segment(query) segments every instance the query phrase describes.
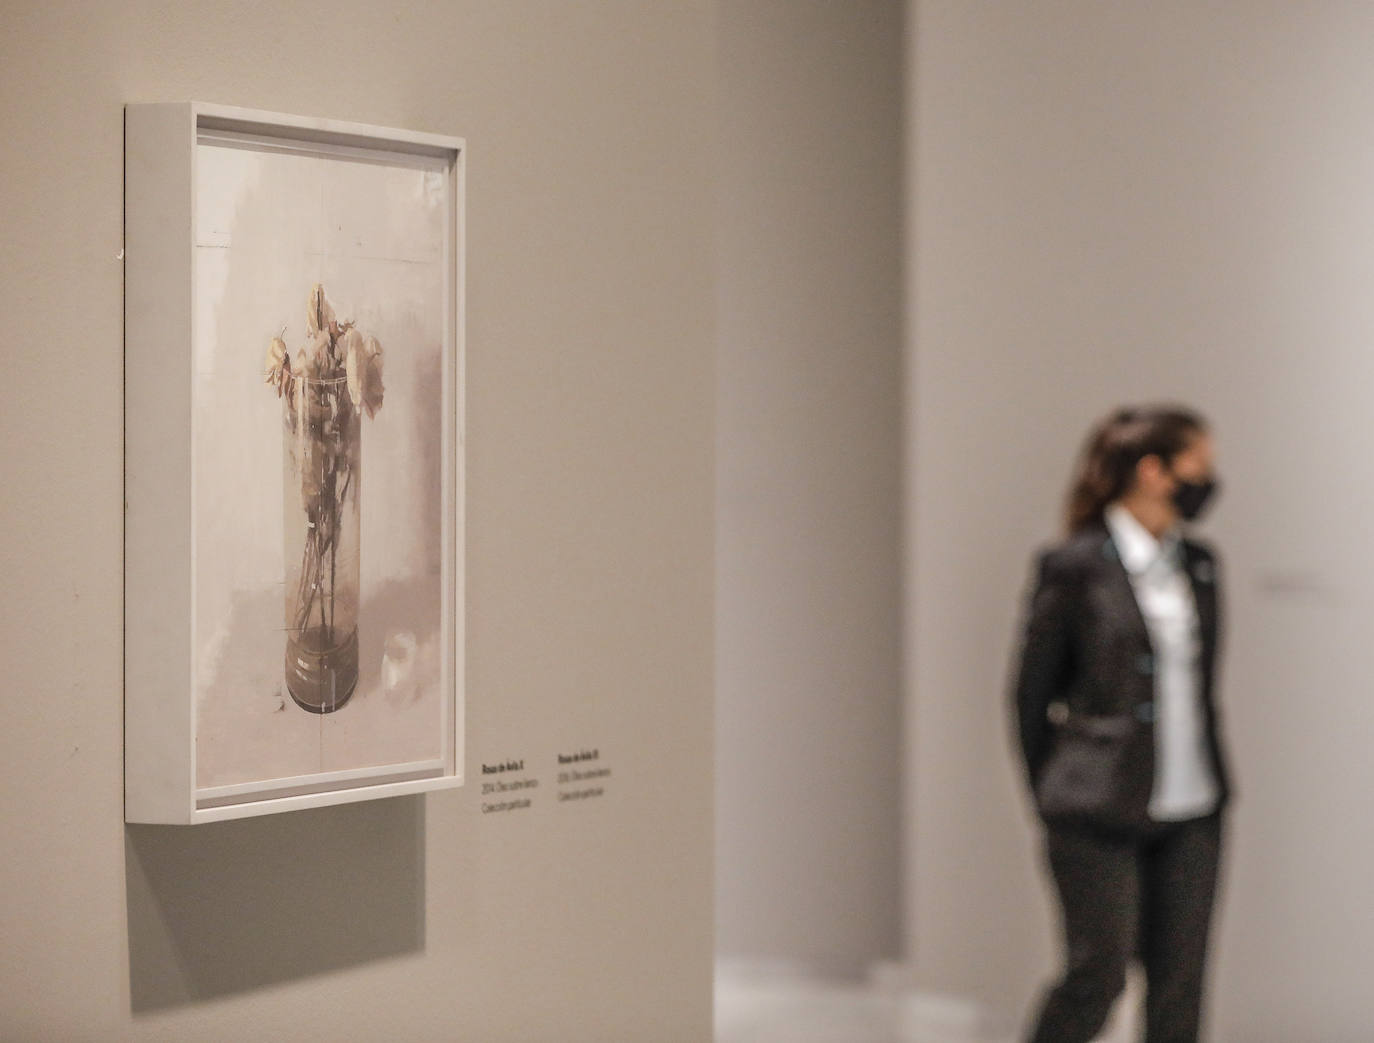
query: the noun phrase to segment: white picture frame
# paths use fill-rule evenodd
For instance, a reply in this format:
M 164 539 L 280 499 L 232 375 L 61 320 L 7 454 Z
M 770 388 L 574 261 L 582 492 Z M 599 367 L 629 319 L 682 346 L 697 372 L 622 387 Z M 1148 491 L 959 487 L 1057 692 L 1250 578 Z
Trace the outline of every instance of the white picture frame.
M 460 138 L 193 102 L 130 104 L 125 109 L 125 820 L 138 823 L 191 824 L 456 787 L 464 776 L 464 264 L 465 142 Z M 321 457 L 302 417 L 321 418 L 330 431 L 329 496 L 291 484 Z M 284 341 L 287 373 L 272 369 L 273 336 Z M 309 397 L 337 373 L 335 398 Z M 309 593 L 295 620 L 291 598 Z

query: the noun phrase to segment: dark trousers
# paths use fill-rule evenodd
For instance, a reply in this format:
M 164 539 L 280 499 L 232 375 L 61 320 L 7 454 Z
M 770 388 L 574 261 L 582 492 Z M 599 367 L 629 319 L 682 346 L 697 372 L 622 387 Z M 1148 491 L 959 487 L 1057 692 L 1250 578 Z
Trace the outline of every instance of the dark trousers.
M 1105 832 L 1086 827 L 1052 826 L 1047 831 L 1047 858 L 1061 902 L 1066 951 L 1063 979 L 1047 992 L 1030 1043 L 1089 1043 L 1101 1029 L 1125 983 L 1127 964 L 1138 955 L 1147 976 L 1144 1043 L 1196 1043 L 1200 1024 L 1207 939 L 1216 889 L 1221 841 L 1221 814 L 1175 823 L 1159 823 L 1137 832 Z

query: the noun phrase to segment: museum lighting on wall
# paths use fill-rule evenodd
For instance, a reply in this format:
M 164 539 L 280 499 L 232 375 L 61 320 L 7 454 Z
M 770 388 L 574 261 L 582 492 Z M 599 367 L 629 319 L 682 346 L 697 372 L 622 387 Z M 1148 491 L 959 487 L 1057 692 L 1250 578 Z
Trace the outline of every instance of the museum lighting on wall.
M 125 119 L 125 807 L 127 822 L 196 823 L 461 785 L 464 765 L 464 143 L 462 139 L 197 103 L 129 104 Z

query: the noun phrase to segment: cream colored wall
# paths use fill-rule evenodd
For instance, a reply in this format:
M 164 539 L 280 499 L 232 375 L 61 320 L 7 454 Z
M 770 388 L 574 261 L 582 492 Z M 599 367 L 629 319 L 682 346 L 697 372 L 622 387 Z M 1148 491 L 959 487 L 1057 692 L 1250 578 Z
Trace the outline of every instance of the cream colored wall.
M 6 5 L 0 43 L 0 146 L 3 484 L 3 810 L 0 814 L 0 1037 L 83 1039 L 708 1040 L 710 1032 L 714 306 L 713 171 L 715 23 L 710 2 L 474 3 L 27 3 Z M 121 801 L 121 212 L 123 103 L 195 99 L 463 135 L 469 143 L 468 230 L 468 659 L 469 765 L 583 744 L 598 745 L 614 774 L 602 801 L 557 809 L 548 771 L 544 805 L 523 817 L 480 814 L 478 788 L 187 829 L 123 827 Z
M 832 3 L 827 0 L 728 0 L 720 5 L 720 248 L 718 412 L 717 948 L 724 957 L 779 957 L 836 973 L 854 974 L 899 947 L 900 717 L 901 2 Z
M 1367 825 L 1374 774 L 1367 748 L 1374 723 L 1366 649 L 1374 605 L 1374 569 L 1366 523 L 1374 497 L 1367 400 L 1374 373 L 1374 168 L 1368 99 L 1374 96 L 1374 10 L 1362 4 L 1013 2 L 991 5 L 933 0 L 916 4 L 912 36 L 910 172 L 913 331 L 908 401 L 912 422 L 910 657 L 908 937 L 927 986 L 972 994 L 1017 1017 L 1054 960 L 1051 913 L 1010 747 L 1004 681 L 1031 547 L 1052 536 L 1070 459 L 1091 419 L 1117 401 L 1168 396 L 1191 400 L 1215 419 L 1226 491 L 1206 530 L 1226 553 L 1229 621 L 1222 699 L 1239 782 L 1218 936 L 1211 1039 L 1254 1043 L 1354 1043 L 1370 1034 L 1374 837 Z

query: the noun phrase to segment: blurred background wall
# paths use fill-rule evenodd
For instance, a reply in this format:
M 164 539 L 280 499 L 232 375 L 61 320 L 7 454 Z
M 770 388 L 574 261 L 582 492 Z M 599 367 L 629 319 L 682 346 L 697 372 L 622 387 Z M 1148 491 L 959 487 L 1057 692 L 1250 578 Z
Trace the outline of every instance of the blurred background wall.
M 1007 724 L 1006 675 L 1032 547 L 1054 536 L 1071 460 L 1090 421 L 1117 402 L 1178 397 L 1213 417 L 1225 490 L 1205 530 L 1223 549 L 1230 614 L 1222 697 L 1239 786 L 1219 925 L 1211 1039 L 1249 1043 L 1367 1040 L 1374 1017 L 1367 981 L 1374 958 L 1374 831 L 1367 826 L 1374 783 L 1374 715 L 1367 632 L 1374 617 L 1374 555 L 1367 529 L 1374 498 L 1368 390 L 1374 383 L 1374 7 L 1347 2 L 1098 3 L 1080 0 L 986 3 L 921 0 L 909 22 L 907 232 L 909 470 L 906 652 L 908 668 L 905 942 L 926 988 L 968 995 L 1018 1018 L 1056 957 L 1036 834 L 1028 820 Z
M 725 957 L 771 957 L 832 973 L 853 975 L 879 956 L 894 956 L 900 943 L 900 671 L 901 147 L 903 6 L 900 0 L 722 0 L 717 11 L 719 48 L 717 476 L 717 949 Z

